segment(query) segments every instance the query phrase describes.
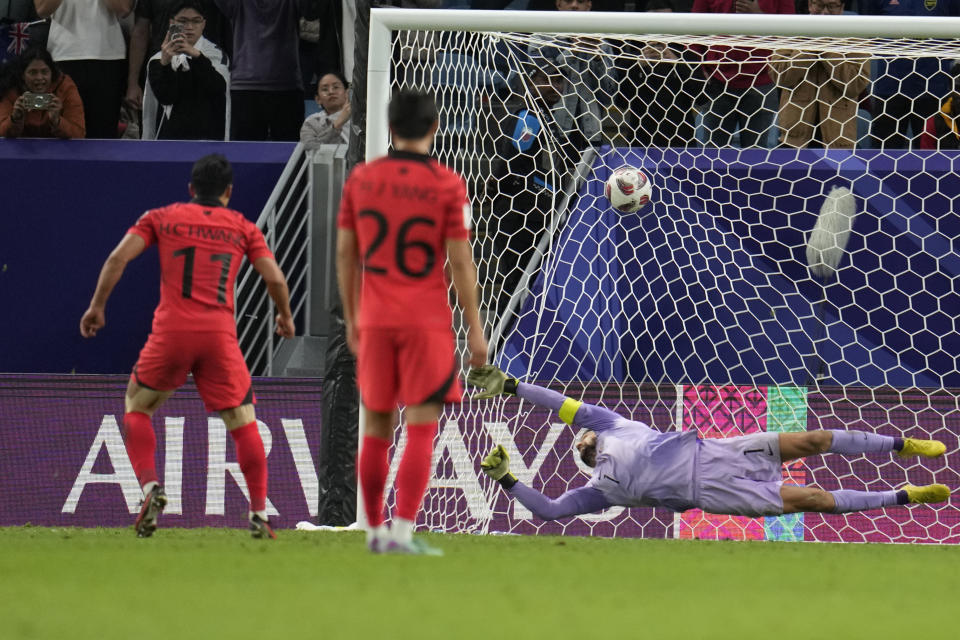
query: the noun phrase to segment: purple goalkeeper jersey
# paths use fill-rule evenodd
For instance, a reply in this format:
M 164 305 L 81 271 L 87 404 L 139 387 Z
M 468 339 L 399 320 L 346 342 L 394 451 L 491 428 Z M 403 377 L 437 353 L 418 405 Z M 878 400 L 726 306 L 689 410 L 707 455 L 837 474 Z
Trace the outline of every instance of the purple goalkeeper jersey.
M 574 425 L 595 431 L 597 435 L 596 465 L 587 486 L 598 489 L 611 504 L 633 507 L 665 507 L 678 512 L 695 507 L 694 488 L 696 484 L 697 462 L 699 447 L 696 431 L 670 432 L 659 432 L 641 422 L 628 420 L 611 411 L 585 403 L 579 409 L 574 420 Z
M 607 409 L 569 399 L 557 392 L 526 383 L 518 383 L 517 397 L 559 412 L 561 419 L 574 426 L 594 431 L 597 435 L 596 464 L 587 486 L 572 489 L 553 500 L 520 482 L 513 482 L 507 490 L 538 517 L 549 520 L 598 511 L 616 505 L 631 507 L 662 507 L 677 511 L 700 507 L 707 512 L 749 516 L 776 515 L 783 513 L 781 459 L 777 433 L 756 433 L 738 437 L 701 441 L 694 430 L 679 432 L 659 432 L 640 422 L 629 420 Z M 892 440 L 883 446 L 892 447 Z
M 517 481 L 508 491 L 538 517 L 549 520 L 602 510 L 611 506 L 660 506 L 682 512 L 695 506 L 695 493 L 700 446 L 696 431 L 674 432 L 659 432 L 640 422 L 628 420 L 612 411 L 595 405 L 576 403 L 575 414 L 564 417 L 564 402 L 575 402 L 554 391 L 526 383 L 519 383 L 516 396 L 540 406 L 559 411 L 563 420 L 574 426 L 592 430 L 597 433 L 597 455 L 592 477 L 586 486 L 570 490 L 554 500 Z

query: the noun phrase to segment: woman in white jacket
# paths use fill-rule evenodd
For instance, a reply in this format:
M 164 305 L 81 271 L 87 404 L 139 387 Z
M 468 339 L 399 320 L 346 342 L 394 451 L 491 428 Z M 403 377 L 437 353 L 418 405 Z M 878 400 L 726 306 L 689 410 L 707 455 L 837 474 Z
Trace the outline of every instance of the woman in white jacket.
M 300 140 L 307 149 L 314 149 L 323 144 L 348 144 L 350 136 L 351 112 L 348 90 L 349 84 L 340 72 L 333 71 L 325 74 L 318 80 L 316 100 L 321 109 L 318 113 L 309 116 L 303 123 L 300 134 Z

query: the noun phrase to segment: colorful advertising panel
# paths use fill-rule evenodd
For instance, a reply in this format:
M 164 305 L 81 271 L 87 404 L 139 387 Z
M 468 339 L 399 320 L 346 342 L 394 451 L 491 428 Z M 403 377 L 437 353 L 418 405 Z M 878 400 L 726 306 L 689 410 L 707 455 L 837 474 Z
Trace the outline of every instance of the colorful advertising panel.
M 503 444 L 510 455 L 512 472 L 525 483 L 553 498 L 588 482 L 590 470 L 579 459 L 573 446 L 579 434 L 552 413 L 516 399 L 481 403 L 468 400 L 442 418 L 436 448 L 434 473 L 420 520 L 421 528 L 442 531 L 511 534 L 550 534 L 629 537 L 876 542 L 960 542 L 960 504 L 900 506 L 854 515 L 807 514 L 756 519 L 706 515 L 696 509 L 678 515 L 666 509 L 620 508 L 546 524 L 539 520 L 480 472 L 480 461 L 495 444 Z M 895 455 L 817 456 L 783 467 L 783 481 L 822 487 L 881 491 L 905 485 L 938 482 L 960 489 L 960 396 L 944 392 L 824 389 L 815 393 L 799 387 L 570 385 L 562 389 L 567 395 L 604 406 L 660 430 L 697 429 L 702 437 L 727 437 L 761 431 L 791 432 L 812 429 L 860 429 L 884 434 L 938 438 L 947 444 L 947 455 L 933 460 L 901 459 Z M 0 375 L 0 526 L 129 526 L 139 508 L 140 492 L 122 442 L 122 405 L 127 376 Z M 193 385 L 188 383 L 155 416 L 158 471 L 170 499 L 161 524 L 173 527 L 245 527 L 247 510 L 246 487 L 224 424 L 216 415 L 206 413 Z M 321 385 L 317 379 L 256 379 L 257 415 L 269 465 L 268 512 L 281 530 L 316 516 L 318 503 L 317 455 L 321 430 Z M 388 481 L 392 482 L 405 443 L 400 431 Z

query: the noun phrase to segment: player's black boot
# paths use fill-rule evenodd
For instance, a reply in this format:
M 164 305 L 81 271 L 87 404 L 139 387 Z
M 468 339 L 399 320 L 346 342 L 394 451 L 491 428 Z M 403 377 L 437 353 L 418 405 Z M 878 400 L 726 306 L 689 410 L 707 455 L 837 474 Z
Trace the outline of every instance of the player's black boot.
M 157 483 L 144 498 L 140 511 L 135 521 L 134 526 L 138 537 L 146 538 L 151 536 L 157 528 L 157 520 L 168 502 L 163 488 Z
M 276 539 L 276 535 L 272 529 L 268 521 L 255 514 L 252 514 L 249 519 L 249 529 L 252 537 L 256 539 Z

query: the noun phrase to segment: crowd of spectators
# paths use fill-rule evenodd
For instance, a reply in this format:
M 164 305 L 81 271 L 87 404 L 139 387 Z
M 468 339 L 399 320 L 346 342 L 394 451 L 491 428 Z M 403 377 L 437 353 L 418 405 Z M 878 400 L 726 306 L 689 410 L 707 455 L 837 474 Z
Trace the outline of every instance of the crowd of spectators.
M 0 130 L 6 136 L 115 138 L 124 134 L 148 139 L 301 140 L 310 145 L 348 141 L 352 126 L 349 84 L 344 74 L 348 45 L 343 26 L 346 2 L 331 0 L 32 0 L 36 18 L 49 20 L 39 25 L 27 50 L 4 66 L 0 80 Z M 897 148 L 955 146 L 958 135 L 953 113 L 958 110 L 951 61 L 938 58 L 869 61 L 865 56 L 786 49 L 771 51 L 741 46 L 598 40 L 578 35 L 504 56 L 503 84 L 556 84 L 556 101 L 549 106 L 550 122 L 538 122 L 590 147 L 604 140 L 603 121 L 615 109 L 636 134 L 631 143 L 656 146 Z M 960 16 L 960 0 L 649 0 L 398 0 L 381 4 L 426 7 L 587 11 L 686 11 L 702 13 L 833 14 L 855 11 L 872 15 Z M 533 111 L 512 104 L 514 119 L 504 125 L 504 141 L 510 140 Z M 530 60 L 558 76 L 544 80 L 521 66 Z M 36 72 L 41 66 L 48 80 L 42 92 Z M 21 96 L 38 93 L 46 97 L 35 103 Z M 869 121 L 869 140 L 856 128 Z M 527 91 L 542 102 L 544 92 Z M 612 46 L 627 55 L 613 56 Z

